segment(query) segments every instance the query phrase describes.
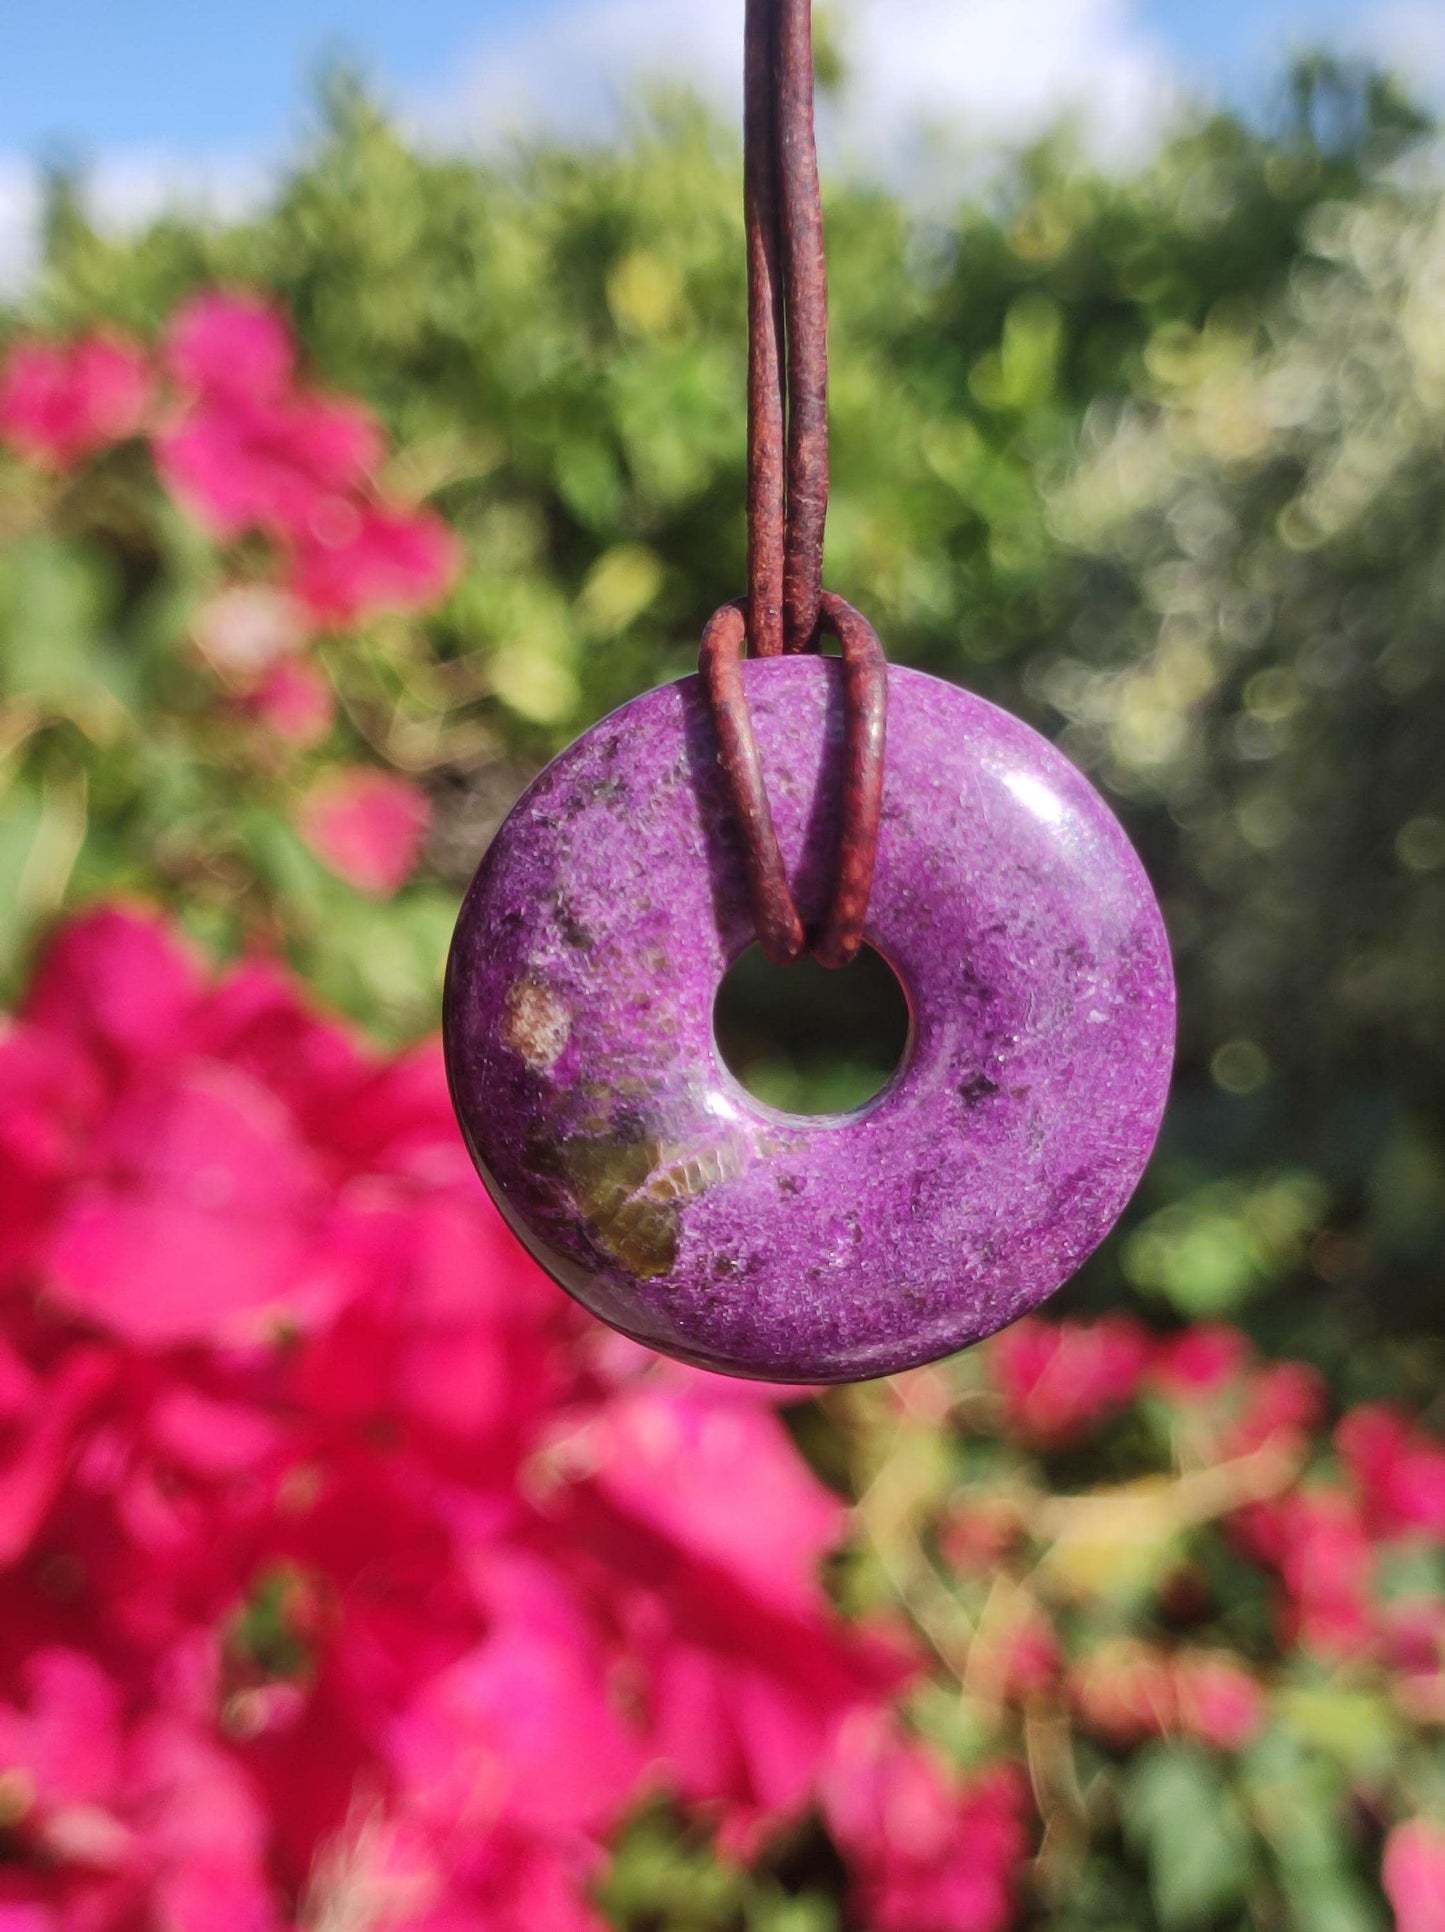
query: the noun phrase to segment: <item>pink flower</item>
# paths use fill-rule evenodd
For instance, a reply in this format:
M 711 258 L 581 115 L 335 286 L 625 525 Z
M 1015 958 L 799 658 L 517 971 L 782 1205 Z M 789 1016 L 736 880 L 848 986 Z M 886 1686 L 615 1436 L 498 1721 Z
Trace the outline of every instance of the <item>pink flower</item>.
M 26 456 L 65 469 L 98 450 L 138 433 L 151 400 L 152 380 L 143 351 L 121 338 L 99 333 L 69 344 L 29 340 L 15 344 L 0 375 L 0 433 Z
M 21 1279 L 33 1264 L 39 1232 L 46 1226 L 56 1197 L 71 1173 L 79 1139 L 100 1098 L 100 1079 L 86 1054 L 71 1042 L 55 1038 L 45 1029 L 21 1022 L 8 1026 L 0 1019 L 0 1290 Z
M 15 1562 L 30 1548 L 70 1474 L 76 1440 L 81 1427 L 100 1404 L 114 1383 L 114 1365 L 101 1350 L 74 1350 L 51 1376 L 42 1401 L 38 1394 L 23 1408 L 20 1428 L 15 1431 L 0 1476 L 0 1567 Z
M 1009 1498 L 989 1498 L 983 1501 L 967 1499 L 948 1512 L 941 1523 L 939 1535 L 940 1552 L 947 1564 L 969 1575 L 990 1574 L 1018 1544 L 1026 1531 L 1018 1504 Z
M 119 1688 L 91 1657 L 56 1645 L 32 1651 L 21 1670 L 17 1705 L 0 1705 L 0 1760 L 23 1793 L 18 1817 L 8 1822 L 21 1857 L 44 1869 L 88 1880 L 102 1890 L 135 1866 L 139 1850 L 134 1835 L 120 1816 L 123 1772 L 122 1697 Z
M 1148 1365 L 1150 1346 L 1147 1332 L 1133 1319 L 1119 1314 L 1090 1323 L 1023 1318 L 994 1338 L 989 1346 L 988 1365 L 1003 1399 L 1010 1426 L 1027 1440 L 1046 1446 L 1072 1442 L 1134 1399 Z
M 324 1201 L 320 1175 L 276 1098 L 236 1069 L 182 1063 L 166 1079 L 142 1083 L 117 1106 L 91 1143 L 63 1222 L 42 1251 L 42 1267 L 51 1291 L 68 1309 L 113 1332 L 150 1345 L 215 1335 L 256 1336 L 284 1315 L 294 1319 L 311 1300 Z
M 384 609 L 406 610 L 423 609 L 442 599 L 460 572 L 462 557 L 460 542 L 446 524 L 430 513 L 336 500 L 318 505 L 298 535 L 297 560 L 293 580 L 296 592 L 319 619 L 338 625 L 349 624 Z
M 254 527 L 288 540 L 308 531 L 332 500 L 363 487 L 383 455 L 382 432 L 368 410 L 354 401 L 321 397 L 296 385 L 294 345 L 286 319 L 269 304 L 251 297 L 214 291 L 193 298 L 174 317 L 166 348 L 167 364 L 184 397 L 175 419 L 155 443 L 156 460 L 165 481 L 213 535 L 229 540 Z
M 846 1729 L 824 1787 L 824 1815 L 852 1871 L 861 1921 L 877 1932 L 1002 1932 L 1015 1921 L 1017 1878 L 1028 1853 L 1026 1781 L 1013 1766 L 1000 1764 L 962 1785 L 954 1783 L 931 1752 L 875 1719 L 859 1719 Z
M 811 1612 L 818 1606 L 817 1576 L 820 1559 L 841 1541 L 845 1527 L 845 1509 L 797 1457 L 784 1426 L 774 1414 L 758 1406 L 716 1403 L 700 1390 L 677 1393 L 653 1386 L 618 1395 L 567 1448 L 571 1455 L 584 1457 L 600 1489 L 623 1509 L 705 1563 L 720 1565 L 763 1598 Z
M 255 527 L 285 540 L 301 537 L 332 513 L 329 507 L 366 483 L 382 454 L 381 433 L 373 418 L 360 404 L 299 394 L 259 398 L 249 394 L 201 396 L 155 442 L 156 461 L 165 482 L 211 534 L 230 540 Z
M 685 1802 L 716 1809 L 721 1843 L 744 1854 L 769 1826 L 796 1819 L 815 1792 L 819 1771 L 849 1715 L 876 1707 L 913 1674 L 897 1646 L 837 1624 L 816 1581 L 804 1597 L 796 1585 L 759 1591 L 752 1577 L 735 1575 L 728 1562 L 708 1559 L 613 1501 L 602 1485 L 583 1479 L 552 1500 L 557 1555 L 587 1589 L 599 1616 L 618 1622 L 633 1662 L 634 1683 L 648 1713 L 649 1753 L 666 1785 Z M 740 1488 L 761 1477 L 744 1464 L 733 1472 Z
M 1397 1826 L 1387 1838 L 1383 1860 L 1383 1885 L 1395 1915 L 1397 1932 L 1445 1932 L 1445 1827 L 1431 1819 L 1417 1818 Z
M 205 1051 L 203 1032 L 214 1010 L 194 961 L 152 920 L 105 911 L 70 926 L 50 949 L 29 998 L 22 1037 L 29 1060 L 87 1067 L 87 1077 L 71 1076 L 69 1132 L 58 1144 L 28 1243 L 27 1266 L 58 1303 L 108 1332 L 154 1343 L 217 1333 L 251 1334 L 283 1309 L 294 1318 L 325 1294 L 325 1272 L 317 1263 L 325 1231 L 322 1172 L 285 1102 L 251 1072 Z M 4 1056 L 0 1056 L 0 1135 L 6 1118 Z
M 1433 1596 L 1408 1598 L 1383 1606 L 1381 1614 L 1382 1655 L 1388 1667 L 1399 1671 L 1421 1673 L 1440 1671 L 1445 1663 L 1445 1601 Z
M 330 682 L 317 666 L 308 662 L 284 661 L 275 665 L 242 702 L 251 715 L 282 741 L 300 750 L 311 748 L 329 736 L 335 719 L 335 702 Z
M 1109 1744 L 1128 1748 L 1150 1737 L 1183 1734 L 1222 1750 L 1239 1750 L 1256 1735 L 1265 1718 L 1262 1687 L 1227 1653 L 1185 1649 L 1173 1655 L 1137 1640 L 1118 1640 L 1101 1645 L 1078 1662 L 1069 1675 L 1070 1697 L 1082 1725 Z
M 1386 1404 L 1359 1406 L 1342 1419 L 1335 1433 L 1336 1447 L 1359 1488 L 1372 1534 L 1385 1537 L 1423 1531 L 1437 1538 L 1445 1534 L 1445 1447 L 1412 1428 L 1406 1418 Z
M 151 1922 L 177 1926 L 208 1925 L 236 1932 L 281 1932 L 284 1922 L 272 1892 L 267 1867 L 268 1819 L 262 1797 L 233 1756 L 198 1729 L 167 1715 L 156 1715 L 139 1726 L 129 1745 L 126 1783 L 127 1805 L 150 1868 Z
M 286 320 L 267 302 L 215 291 L 195 298 L 175 317 L 167 346 L 167 364 L 181 391 L 180 405 L 168 428 L 154 442 L 162 479 L 212 534 L 227 541 L 254 529 L 266 532 L 287 549 L 294 594 L 315 619 L 344 626 L 381 611 L 423 609 L 443 596 L 460 570 L 462 550 L 453 532 L 435 515 L 375 502 L 370 485 L 385 451 L 382 433 L 372 414 L 356 401 L 320 396 L 297 383 L 295 347 Z
M 1182 1652 L 1175 1659 L 1173 1671 L 1178 1730 L 1220 1750 L 1237 1751 L 1250 1742 L 1262 1727 L 1265 1714 L 1264 1694 L 1259 1683 L 1226 1653 Z
M 1225 1325 L 1202 1325 L 1194 1327 L 1158 1345 L 1149 1377 L 1168 1399 L 1183 1403 L 1208 1402 L 1241 1376 L 1253 1357 L 1253 1346 L 1239 1330 Z
M 23 1774 L 29 1796 L 13 1837 L 20 1858 L 67 1908 L 58 1925 L 115 1928 L 138 1920 L 245 1927 L 248 1932 L 281 1932 L 264 1865 L 264 1810 L 238 1767 L 220 1749 L 174 1718 L 155 1716 L 128 1730 L 122 1689 L 89 1655 L 50 1646 L 32 1653 L 21 1674 L 24 1704 L 0 1708 L 0 1752 L 9 1770 Z
M 52 942 L 0 1057 L 0 1155 L 15 1154 L 31 1200 L 7 1247 L 0 1373 L 0 1767 L 18 1767 L 0 1898 L 49 1932 L 114 1932 L 151 1922 L 281 1932 L 304 1898 L 308 1918 L 390 1919 L 422 1931 L 597 1932 L 589 1893 L 620 1817 L 659 1790 L 698 1809 L 733 1853 L 820 1801 L 851 1723 L 876 1720 L 914 1672 L 901 1647 L 838 1617 L 817 1572 L 845 1526 L 842 1506 L 809 1471 L 771 1407 L 692 1376 L 602 1362 L 590 1323 L 540 1275 L 479 1188 L 454 1125 L 436 1043 L 383 1060 L 308 1006 L 283 971 L 252 961 L 213 979 L 157 919 L 113 909 L 71 923 Z M 1022 1796 L 1006 1779 L 955 1788 L 929 1760 L 916 1782 L 937 1815 L 921 1840 L 896 1826 L 887 1775 L 862 1778 L 849 1856 L 884 1929 L 1003 1925 L 1023 1844 Z
M 191 298 L 174 313 L 168 330 L 164 353 L 168 373 L 183 388 L 208 397 L 264 402 L 278 400 L 290 390 L 295 370 L 295 347 L 287 319 L 267 301 L 247 294 L 210 289 Z
M 1298 1449 L 1323 1420 L 1326 1404 L 1325 1386 L 1320 1373 L 1308 1364 L 1288 1360 L 1264 1364 L 1246 1376 L 1239 1411 L 1231 1427 L 1225 1433 L 1222 1446 L 1226 1454 L 1242 1455 L 1271 1442 L 1285 1454 Z
M 114 907 L 99 910 L 62 928 L 48 947 L 20 1014 L 55 1049 L 82 1053 L 91 1061 L 93 1080 L 116 1080 L 144 1066 L 171 1060 L 185 1048 L 206 987 L 198 961 L 156 916 Z
M 1373 1601 L 1374 1554 L 1354 1500 L 1339 1490 L 1321 1489 L 1292 1492 L 1276 1503 L 1251 1506 L 1237 1518 L 1237 1528 L 1251 1552 L 1277 1568 L 1285 1591 L 1284 1628 L 1286 1638 L 1328 1657 L 1349 1657 L 1370 1642 L 1376 1625 Z
M 415 871 L 430 824 L 430 806 L 425 793 L 417 784 L 391 773 L 359 767 L 337 771 L 318 781 L 300 804 L 299 829 L 310 848 L 335 872 L 362 891 L 383 897 L 394 895 Z
M 494 1557 L 486 1569 L 485 1590 L 491 1617 L 485 1640 L 431 1680 L 390 1730 L 387 1749 L 410 1816 L 423 1818 L 442 1839 L 452 1838 L 481 1805 L 494 1810 L 502 1800 L 510 1825 L 554 1839 L 600 1834 L 617 1820 L 643 1767 L 642 1736 L 607 1692 L 614 1665 L 604 1633 L 553 1570 L 531 1558 Z

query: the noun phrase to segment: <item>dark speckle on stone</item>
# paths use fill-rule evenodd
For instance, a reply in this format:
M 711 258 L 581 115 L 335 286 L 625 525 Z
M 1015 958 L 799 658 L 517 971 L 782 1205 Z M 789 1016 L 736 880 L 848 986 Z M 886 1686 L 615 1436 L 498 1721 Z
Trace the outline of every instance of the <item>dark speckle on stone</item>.
M 576 914 L 565 895 L 559 891 L 554 899 L 558 930 L 565 944 L 575 950 L 584 951 L 594 943 L 595 934 Z
M 972 1106 L 998 1093 L 1000 1089 L 999 1084 L 983 1073 L 975 1073 L 959 1084 L 958 1092 L 967 1105 Z

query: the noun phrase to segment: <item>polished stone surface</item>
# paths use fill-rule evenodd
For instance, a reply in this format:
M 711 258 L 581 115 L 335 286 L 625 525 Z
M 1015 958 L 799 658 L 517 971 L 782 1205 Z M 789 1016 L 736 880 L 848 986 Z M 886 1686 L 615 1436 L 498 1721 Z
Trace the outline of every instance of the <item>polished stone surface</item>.
M 892 668 L 882 835 L 866 938 L 898 972 L 913 1023 L 901 1069 L 879 1095 L 856 1113 L 815 1119 L 779 1113 L 748 1094 L 720 1061 L 711 1018 L 718 983 L 751 940 L 737 843 L 697 679 L 650 690 L 592 729 L 539 776 L 499 832 L 466 896 L 449 966 L 445 1027 L 452 1094 L 480 1172 L 516 1232 L 553 1277 L 604 1320 L 654 1348 L 728 1373 L 801 1383 L 858 1379 L 921 1363 L 972 1343 L 1036 1305 L 1076 1270 L 1121 1213 L 1149 1157 L 1166 1097 L 1174 1037 L 1173 979 L 1160 914 L 1138 859 L 1101 799 L 1067 760 L 1021 722 L 959 689 L 914 671 Z M 745 672 L 777 830 L 805 920 L 820 916 L 834 854 L 842 721 L 837 661 L 810 656 L 750 662 Z

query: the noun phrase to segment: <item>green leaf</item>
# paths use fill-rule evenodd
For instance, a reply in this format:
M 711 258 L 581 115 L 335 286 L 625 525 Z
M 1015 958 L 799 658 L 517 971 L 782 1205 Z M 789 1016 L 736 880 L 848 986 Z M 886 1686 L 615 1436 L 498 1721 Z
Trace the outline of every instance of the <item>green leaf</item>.
M 1354 1777 L 1370 1780 L 1386 1776 L 1401 1739 L 1401 1720 L 1384 1694 L 1332 1684 L 1318 1687 L 1300 1686 L 1282 1689 L 1274 1703 L 1279 1722 L 1301 1741 L 1335 1760 Z
M 110 601 L 110 577 L 98 555 L 79 544 L 39 535 L 10 547 L 0 564 L 0 690 L 60 705 L 93 699 L 98 685 L 111 695 L 129 698 L 133 681 L 121 659 L 102 645 L 102 628 Z
M 1122 1797 L 1125 1836 L 1148 1860 L 1151 1892 L 1161 1923 L 1170 1930 L 1204 1925 L 1225 1908 L 1241 1904 L 1257 1860 L 1246 1821 L 1215 1760 L 1190 1747 L 1157 1746 L 1141 1754 L 1125 1775 Z
M 1173 1203 L 1148 1218 L 1126 1241 L 1121 1258 L 1125 1273 L 1137 1287 L 1162 1297 L 1193 1320 L 1223 1316 L 1300 1264 L 1305 1240 L 1321 1224 L 1328 1202 L 1328 1191 L 1315 1175 L 1296 1171 L 1258 1179 L 1216 1183 Z
M 1247 1752 L 1240 1766 L 1250 1811 L 1272 1852 L 1296 1925 L 1321 1932 L 1380 1932 L 1386 1921 L 1377 1896 L 1363 1878 L 1370 1859 L 1352 1822 L 1353 1797 L 1350 1779 L 1336 1762 L 1324 1756 L 1276 1723 Z

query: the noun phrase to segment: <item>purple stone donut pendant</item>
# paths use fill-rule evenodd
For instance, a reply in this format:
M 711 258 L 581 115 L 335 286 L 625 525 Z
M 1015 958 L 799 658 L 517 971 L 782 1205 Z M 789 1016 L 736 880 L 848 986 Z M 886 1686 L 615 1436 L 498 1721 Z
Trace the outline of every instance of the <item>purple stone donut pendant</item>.
M 722 1063 L 714 1037 L 713 1002 L 724 973 L 754 940 L 740 848 L 703 688 L 696 676 L 645 693 L 590 730 L 540 774 L 500 830 L 467 894 L 450 958 L 445 1013 L 446 1056 L 457 1112 L 480 1174 L 523 1244 L 564 1288 L 619 1331 L 684 1361 L 738 1376 L 811 1384 L 868 1378 L 926 1362 L 979 1340 L 1044 1300 L 1094 1251 L 1126 1204 L 1156 1140 L 1175 1038 L 1172 973 L 1161 916 L 1140 863 L 1115 819 L 1079 771 L 1029 727 L 967 692 L 910 669 L 890 668 L 885 796 L 866 939 L 895 969 L 911 1008 L 910 1038 L 899 1071 L 867 1106 L 820 1119 L 781 1113 L 750 1096 Z M 804 921 L 821 917 L 836 864 L 844 704 L 837 660 L 802 654 L 746 662 L 746 687 L 781 849 Z

